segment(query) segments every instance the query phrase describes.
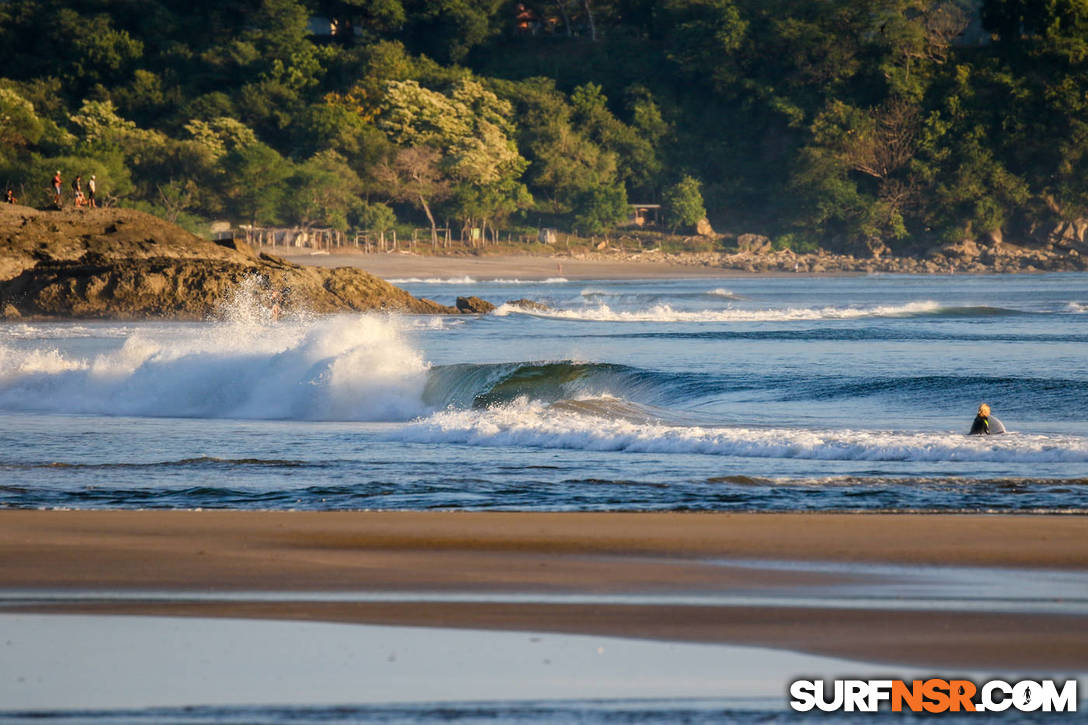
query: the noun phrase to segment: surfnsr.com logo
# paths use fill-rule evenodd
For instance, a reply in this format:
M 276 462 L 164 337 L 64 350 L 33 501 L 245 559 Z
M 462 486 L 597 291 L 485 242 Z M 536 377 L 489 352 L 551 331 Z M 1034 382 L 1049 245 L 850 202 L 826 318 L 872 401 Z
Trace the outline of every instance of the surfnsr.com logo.
M 1077 680 L 1067 680 L 1060 684 L 1054 680 L 1024 680 L 1012 683 L 1001 680 L 991 680 L 978 685 L 968 680 L 933 679 L 907 681 L 900 680 L 797 680 L 790 684 L 790 706 L 794 711 L 807 712 L 815 709 L 827 712 L 877 712 L 881 710 L 935 713 L 958 712 L 1001 712 L 1011 709 L 1023 712 L 1077 712 Z

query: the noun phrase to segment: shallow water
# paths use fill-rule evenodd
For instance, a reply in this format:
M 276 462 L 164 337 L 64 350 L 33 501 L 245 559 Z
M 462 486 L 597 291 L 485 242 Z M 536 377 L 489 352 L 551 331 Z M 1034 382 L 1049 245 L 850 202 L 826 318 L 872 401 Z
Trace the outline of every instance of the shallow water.
M 582 635 L 194 618 L 0 614 L 0 635 L 10 656 L 0 660 L 0 721 L 140 723 L 207 722 L 387 722 L 391 723 L 500 722 L 611 723 L 620 722 L 805 722 L 872 721 L 878 715 L 793 713 L 788 710 L 788 683 L 795 679 L 876 678 L 909 679 L 929 677 L 929 672 L 896 665 L 881 665 L 746 646 L 660 642 Z M 1009 712 L 1000 722 L 1049 721 L 1061 715 Z M 975 681 L 1019 675 L 984 672 L 956 672 Z M 1077 673 L 1050 673 L 1061 682 Z M 952 722 L 977 720 L 952 714 Z
M 447 303 L 469 293 L 497 302 L 525 296 L 551 306 L 531 314 L 508 305 L 485 317 L 295 316 L 276 324 L 258 299 L 242 291 L 220 321 L 200 323 L 6 323 L 0 326 L 0 506 L 19 507 L 618 510 L 888 510 L 1084 512 L 1088 498 L 1088 274 L 977 277 L 734 278 L 715 280 L 480 282 L 469 279 L 404 281 L 409 291 Z M 964 436 L 979 402 L 986 401 L 1011 432 L 991 437 Z

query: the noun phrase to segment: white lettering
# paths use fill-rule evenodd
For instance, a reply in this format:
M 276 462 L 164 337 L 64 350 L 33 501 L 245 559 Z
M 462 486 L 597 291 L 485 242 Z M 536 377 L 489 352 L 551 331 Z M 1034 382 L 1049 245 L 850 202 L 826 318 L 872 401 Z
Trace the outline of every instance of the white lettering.
M 845 682 L 844 700 L 845 710 L 849 712 L 859 711 L 863 712 L 867 711 L 867 695 L 868 687 L 866 682 L 861 680 L 849 680 Z
M 1006 710 L 1012 705 L 1012 701 L 1011 697 L 1013 690 L 1012 686 L 1007 682 L 1000 680 L 994 680 L 985 684 L 981 691 L 981 702 L 976 708 L 976 710 L 1001 712 Z M 999 699 L 994 698 L 994 692 L 1000 692 L 1004 696 Z
M 1052 680 L 1047 680 L 1042 683 L 1044 702 L 1044 711 L 1071 712 L 1076 712 L 1077 704 L 1077 689 L 1078 683 L 1076 679 L 1065 681 L 1061 691 L 1057 690 L 1056 683 Z
M 882 701 L 890 701 L 892 685 L 892 680 L 869 680 L 870 688 L 868 702 L 868 712 L 878 712 Z
M 816 686 L 813 681 L 803 680 L 797 680 L 790 685 L 790 694 L 792 698 L 790 705 L 793 710 L 803 712 L 809 712 L 816 704 Z
M 1037 682 L 1026 680 L 1018 682 L 1013 688 L 1012 698 L 1015 708 L 1022 712 L 1032 712 L 1042 707 L 1042 688 Z
M 844 682 L 840 680 L 836 680 L 833 684 L 834 698 L 827 701 L 825 682 L 821 681 L 819 685 L 817 700 L 817 706 L 821 711 L 828 712 L 834 712 L 842 707 L 845 699 L 844 692 Z

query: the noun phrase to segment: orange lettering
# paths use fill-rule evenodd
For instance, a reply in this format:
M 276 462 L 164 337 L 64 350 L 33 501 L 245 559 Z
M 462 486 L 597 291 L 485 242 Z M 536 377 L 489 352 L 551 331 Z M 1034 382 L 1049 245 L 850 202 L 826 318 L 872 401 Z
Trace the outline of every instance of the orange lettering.
M 955 712 L 959 712 L 961 710 L 971 712 L 976 710 L 971 698 L 976 694 L 976 686 L 971 682 L 967 680 L 953 680 L 949 682 L 950 700 L 950 709 Z
M 914 712 L 921 711 L 923 706 L 922 687 L 922 681 L 915 679 L 909 689 L 903 680 L 893 680 L 891 699 L 891 709 L 895 712 L 901 712 L 905 701 L 910 710 Z
M 924 703 L 923 707 L 925 711 L 933 713 L 940 713 L 949 710 L 949 697 L 947 693 L 949 689 L 949 684 L 946 680 L 934 678 L 923 682 L 923 694 L 929 701 Z

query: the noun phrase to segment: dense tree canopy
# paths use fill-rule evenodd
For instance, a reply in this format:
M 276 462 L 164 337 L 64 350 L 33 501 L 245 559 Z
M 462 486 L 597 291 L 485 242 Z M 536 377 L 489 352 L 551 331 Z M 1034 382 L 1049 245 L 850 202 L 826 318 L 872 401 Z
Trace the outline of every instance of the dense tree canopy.
M 626 203 L 663 203 L 672 210 L 666 224 L 688 230 L 703 209 L 717 230 L 764 233 L 785 242 L 845 249 L 912 249 L 995 234 L 1035 236 L 1057 224 L 1088 216 L 1088 2 L 1077 0 L 558 0 L 519 3 L 499 0 L 9 0 L 0 3 L 0 175 L 27 202 L 45 206 L 52 173 L 97 175 L 100 198 L 149 210 L 194 227 L 210 219 L 336 227 L 413 225 L 487 230 L 505 226 L 558 226 L 587 233 L 605 232 L 626 218 Z

